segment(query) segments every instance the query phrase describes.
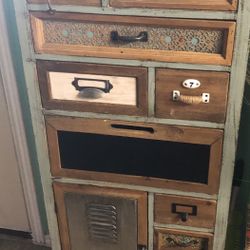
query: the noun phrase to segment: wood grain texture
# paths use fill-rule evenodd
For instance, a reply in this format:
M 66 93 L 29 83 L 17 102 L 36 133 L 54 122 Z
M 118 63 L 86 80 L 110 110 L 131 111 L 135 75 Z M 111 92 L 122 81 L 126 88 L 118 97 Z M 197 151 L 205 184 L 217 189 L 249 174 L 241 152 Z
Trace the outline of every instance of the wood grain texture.
M 88 56 L 114 58 L 147 60 L 171 62 L 180 62 L 221 65 L 231 65 L 234 37 L 235 23 L 230 21 L 209 21 L 201 20 L 198 22 L 194 20 L 190 20 L 155 18 L 138 17 L 120 16 L 67 13 L 56 13 L 52 16 L 45 12 L 31 12 L 31 19 L 33 34 L 35 45 L 35 49 L 37 53 L 47 53 L 63 55 Z M 94 46 L 74 44 L 49 43 L 44 41 L 44 25 L 40 26 L 47 20 L 54 21 L 58 20 L 68 22 L 85 22 L 99 24 L 110 23 L 120 25 L 140 25 L 162 27 L 188 28 L 212 30 L 223 30 L 224 36 L 222 43 L 222 49 L 221 53 L 208 53 L 189 51 L 175 51 L 167 50 L 135 48 L 130 48 L 115 46 Z
M 216 202 L 211 200 L 206 200 L 194 198 L 190 198 L 178 196 L 164 195 L 156 194 L 154 204 L 155 209 L 154 212 L 154 216 L 155 222 L 163 224 L 171 224 L 196 227 L 209 228 L 213 229 L 214 227 L 216 216 Z M 189 213 L 193 210 L 189 206 L 195 206 L 197 209 L 197 215 L 192 216 L 191 214 L 188 218 L 186 222 L 182 221 L 179 215 L 172 212 L 172 204 L 178 204 L 177 209 L 178 212 L 187 212 Z
M 196 247 L 195 248 L 195 249 L 200 250 L 204 250 L 204 249 L 208 250 L 212 250 L 213 248 L 213 244 L 212 239 L 213 241 L 213 235 L 208 233 L 201 233 L 189 231 L 181 230 L 165 229 L 157 228 L 155 229 L 154 240 L 154 250 L 182 250 L 180 249 L 190 250 L 194 249 L 191 244 L 184 247 L 176 245 L 174 247 L 174 243 L 171 247 L 166 247 L 165 240 L 166 240 L 165 236 L 171 235 L 182 236 L 181 238 L 184 239 L 185 237 L 190 238 L 188 237 L 193 237 L 198 240 L 203 239 L 208 242 L 207 246 L 200 246 L 200 248 Z M 188 240 L 183 242 L 188 242 Z
M 101 6 L 101 0 L 50 0 L 51 4 L 60 5 L 72 5 L 89 6 Z M 46 4 L 49 2 L 46 0 L 27 0 L 28 3 L 37 4 Z
M 138 211 L 138 244 L 147 246 L 147 193 L 140 191 L 134 191 L 122 189 L 103 188 L 91 186 L 70 184 L 66 184 L 58 183 L 54 182 L 53 185 L 55 200 L 57 207 L 57 212 L 59 227 L 62 249 L 63 250 L 67 250 L 71 249 L 70 243 L 68 223 L 67 222 L 67 215 L 66 208 L 64 200 L 65 193 L 72 193 L 84 195 L 94 195 L 110 197 L 116 197 L 118 198 L 135 200 L 137 201 Z
M 123 8 L 154 8 L 165 9 L 163 8 L 170 9 L 186 9 L 207 10 L 225 10 L 232 11 L 237 9 L 237 0 L 205 0 L 207 1 L 199 0 L 178 0 L 180 1 L 172 0 L 154 0 L 156 1 L 150 0 L 110 0 L 110 6 L 114 7 Z
M 156 72 L 156 117 L 174 119 L 178 119 L 197 120 L 214 122 L 223 123 L 225 120 L 227 100 L 227 95 L 229 80 L 229 74 L 222 72 L 212 72 L 180 70 L 164 69 L 157 69 Z M 173 90 L 178 90 L 182 95 L 193 96 L 200 96 L 204 93 L 210 93 L 210 101 L 207 105 L 203 103 L 190 105 L 175 101 L 174 102 L 172 96 Z M 201 87 L 194 89 L 188 89 L 183 87 L 182 84 L 186 79 L 198 79 L 201 83 Z
M 175 189 L 193 192 L 203 192 L 209 194 L 216 194 L 218 190 L 221 160 L 221 148 L 223 136 L 223 131 L 214 129 L 197 128 L 177 126 L 171 126 L 156 124 L 135 123 L 107 120 L 87 119 L 64 117 L 53 117 L 48 116 L 46 119 L 47 129 L 47 133 L 52 175 L 59 177 L 80 178 L 88 180 L 95 180 L 113 182 L 117 182 L 136 185 L 149 186 L 163 188 Z M 177 142 L 210 145 L 210 154 L 209 165 L 208 184 L 192 183 L 149 177 L 135 176 L 130 176 L 119 174 L 86 171 L 62 168 L 60 161 L 60 155 L 58 143 L 57 132 L 58 130 L 65 131 L 81 132 L 129 137 L 171 141 Z M 121 125 L 139 126 L 153 129 L 154 133 L 136 130 L 116 129 L 111 127 L 112 124 Z
M 68 110 L 86 112 L 90 112 L 110 114 L 121 114 L 128 115 L 147 116 L 147 109 L 148 111 L 147 102 L 148 91 L 147 80 L 147 69 L 140 67 L 113 66 L 107 65 L 102 65 L 81 63 L 45 61 L 37 61 L 37 68 L 39 83 L 43 105 L 47 109 L 53 109 Z M 79 74 L 108 75 L 114 76 L 118 76 L 131 77 L 136 79 L 136 105 L 128 105 L 92 102 L 82 101 L 65 100 L 53 99 L 51 95 L 49 72 L 63 72 Z M 68 87 L 72 87 L 70 82 Z

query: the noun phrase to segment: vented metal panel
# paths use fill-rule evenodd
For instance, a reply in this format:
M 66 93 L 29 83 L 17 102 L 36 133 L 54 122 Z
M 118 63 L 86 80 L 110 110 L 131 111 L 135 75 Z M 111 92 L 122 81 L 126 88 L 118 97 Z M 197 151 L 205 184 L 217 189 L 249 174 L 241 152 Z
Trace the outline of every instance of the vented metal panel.
M 65 203 L 68 223 L 71 248 L 70 250 L 137 250 L 137 201 L 135 200 L 104 196 L 84 195 L 72 193 L 65 193 Z

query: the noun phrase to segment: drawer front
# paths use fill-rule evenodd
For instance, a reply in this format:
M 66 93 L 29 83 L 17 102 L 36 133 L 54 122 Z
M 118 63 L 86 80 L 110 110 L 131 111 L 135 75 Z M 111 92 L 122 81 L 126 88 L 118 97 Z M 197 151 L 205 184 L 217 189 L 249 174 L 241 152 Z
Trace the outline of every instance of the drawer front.
M 191 9 L 218 10 L 226 10 L 230 11 L 238 9 L 237 8 L 237 0 L 208 0 L 210 1 L 198 0 L 194 1 L 194 0 L 156 0 L 155 1 L 151 0 L 133 1 L 135 0 L 110 0 L 110 6 L 114 7 L 123 8 L 129 8 L 133 7 L 138 8 L 158 8 L 162 9 L 166 8 L 171 9 Z
M 76 249 L 84 249 L 107 250 L 134 250 L 139 245 L 147 247 L 147 194 L 146 192 L 117 189 L 80 185 L 53 183 L 54 190 L 61 241 L 63 250 Z
M 136 115 L 147 115 L 147 68 L 142 68 L 126 67 L 103 65 L 79 63 L 44 61 L 37 61 L 37 68 L 43 106 L 48 109 L 55 109 L 96 112 L 117 114 Z
M 198 227 L 209 228 L 213 229 L 215 221 L 216 213 L 216 202 L 214 201 L 201 199 L 181 197 L 168 195 L 164 195 L 156 194 L 154 203 L 155 210 L 154 216 L 155 222 L 163 224 L 173 224 L 178 225 Z
M 173 62 L 190 62 L 195 63 L 229 65 L 231 64 L 235 27 L 235 22 L 191 20 L 157 18 L 101 15 L 58 13 L 51 15 L 45 12 L 31 12 L 31 17 L 35 47 L 36 53 L 45 53 L 88 56 L 149 60 Z
M 59 5 L 73 5 L 90 6 L 101 6 L 101 0 L 50 0 L 51 5 L 52 4 Z M 48 0 L 27 0 L 28 3 L 37 4 L 48 4 Z
M 221 154 L 223 131 L 214 129 L 206 129 L 145 123 L 136 123 L 120 121 L 47 116 L 46 121 L 48 142 L 52 175 L 57 176 L 123 183 L 137 185 L 177 189 L 195 192 L 205 192 L 211 194 L 217 193 L 219 181 L 221 160 Z
M 227 100 L 227 96 L 229 81 L 229 73 L 221 72 L 212 72 L 196 71 L 182 70 L 160 69 L 156 69 L 156 116 L 161 118 L 180 119 L 195 120 L 215 122 L 219 122 L 223 123 L 225 120 Z
M 212 245 L 213 235 L 211 234 L 202 233 L 185 231 L 174 230 L 162 229 L 156 229 L 155 231 L 154 244 L 154 250 L 212 250 Z

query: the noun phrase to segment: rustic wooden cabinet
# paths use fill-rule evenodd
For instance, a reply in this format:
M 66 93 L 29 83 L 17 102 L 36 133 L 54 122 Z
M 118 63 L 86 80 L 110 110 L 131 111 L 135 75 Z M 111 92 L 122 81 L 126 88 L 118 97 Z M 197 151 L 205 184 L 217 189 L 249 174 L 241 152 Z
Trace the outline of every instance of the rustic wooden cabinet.
M 249 0 L 185 0 L 90 0 L 14 0 L 28 93 L 45 198 L 53 250 L 167 250 L 172 249 L 223 250 L 225 242 L 237 137 L 247 58 L 247 45 L 250 22 Z

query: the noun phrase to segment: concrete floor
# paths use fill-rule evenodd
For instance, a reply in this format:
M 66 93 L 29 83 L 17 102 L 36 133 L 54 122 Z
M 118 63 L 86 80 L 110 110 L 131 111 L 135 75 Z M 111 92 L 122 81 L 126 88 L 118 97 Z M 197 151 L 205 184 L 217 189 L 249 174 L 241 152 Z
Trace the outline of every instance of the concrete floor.
M 40 246 L 34 245 L 30 239 L 26 239 L 18 237 L 11 236 L 0 234 L 0 250 L 50 250 L 52 249 L 44 246 Z

